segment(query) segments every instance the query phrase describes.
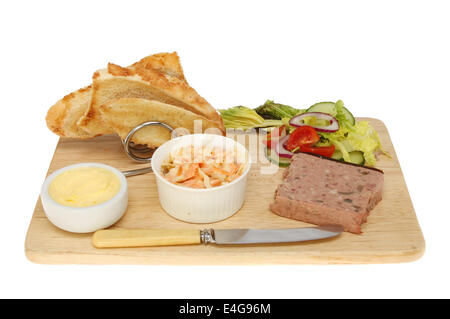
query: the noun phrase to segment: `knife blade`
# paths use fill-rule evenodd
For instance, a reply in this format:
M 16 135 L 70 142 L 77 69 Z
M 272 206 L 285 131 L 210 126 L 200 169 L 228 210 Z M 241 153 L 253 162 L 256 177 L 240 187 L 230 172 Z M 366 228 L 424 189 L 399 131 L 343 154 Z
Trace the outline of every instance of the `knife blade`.
M 278 229 L 222 229 L 214 230 L 214 242 L 217 244 L 257 244 L 278 243 L 297 242 L 323 239 L 333 237 L 338 235 L 343 231 L 342 226 L 334 225 L 330 226 L 313 227 Z
M 111 229 L 99 230 L 94 233 L 92 237 L 92 242 L 95 247 L 100 248 L 136 247 L 157 246 L 185 245 L 194 244 L 207 244 L 211 243 L 221 245 L 263 244 L 273 244 L 280 243 L 299 242 L 323 239 L 334 237 L 340 234 L 343 230 L 342 226 L 338 225 L 326 225 L 327 226 L 279 229 L 207 229 L 203 230 L 177 229 Z

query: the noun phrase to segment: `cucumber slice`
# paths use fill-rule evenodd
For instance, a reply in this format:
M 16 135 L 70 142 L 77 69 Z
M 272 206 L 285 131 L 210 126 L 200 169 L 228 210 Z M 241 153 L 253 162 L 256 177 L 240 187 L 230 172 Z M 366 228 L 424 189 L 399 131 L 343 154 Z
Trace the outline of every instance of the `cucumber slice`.
M 365 161 L 363 153 L 359 151 L 351 151 L 353 152 L 349 152 L 350 161 L 348 162 L 352 163 L 362 165 L 366 162 Z M 331 158 L 341 161 L 344 161 L 342 152 L 338 150 L 336 150 L 333 154 Z
M 350 158 L 350 162 L 355 164 L 364 165 L 365 161 L 363 153 L 359 151 L 353 151 L 349 153 Z
M 264 153 L 267 159 L 272 163 L 279 166 L 280 167 L 286 167 L 290 165 L 290 160 L 291 159 L 278 156 L 278 154 L 274 151 L 276 150 L 266 147 L 264 149 Z
M 341 151 L 337 150 L 335 150 L 335 151 L 331 157 L 332 158 L 338 160 L 339 160 L 343 159 L 343 155 Z
M 337 116 L 337 111 L 336 104 L 333 102 L 321 102 L 315 104 L 306 110 L 306 112 L 320 112 L 329 114 L 333 116 Z M 353 126 L 355 123 L 355 119 L 351 112 L 345 107 L 343 105 L 342 109 L 345 117 Z
M 309 108 L 308 108 L 306 112 L 318 112 L 325 113 L 329 114 L 333 116 L 336 116 L 337 112 L 336 104 L 333 102 L 320 102 L 313 105 Z
M 355 125 L 355 119 L 351 112 L 345 107 L 342 107 L 343 112 L 346 119 L 353 125 Z

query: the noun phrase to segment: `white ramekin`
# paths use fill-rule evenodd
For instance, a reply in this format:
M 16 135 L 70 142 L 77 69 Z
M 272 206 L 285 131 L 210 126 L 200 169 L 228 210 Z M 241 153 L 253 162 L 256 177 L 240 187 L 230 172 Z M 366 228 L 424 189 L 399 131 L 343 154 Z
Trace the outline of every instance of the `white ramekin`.
M 41 201 L 47 218 L 56 226 L 66 231 L 78 233 L 89 233 L 101 229 L 109 227 L 120 219 L 126 211 L 128 203 L 128 185 L 125 177 L 120 171 L 113 167 L 99 163 L 80 163 L 65 167 L 54 172 L 46 178 L 41 190 Z M 107 201 L 96 205 L 85 207 L 71 207 L 60 204 L 53 200 L 49 194 L 48 190 L 51 183 L 55 177 L 64 172 L 79 167 L 100 167 L 108 170 L 115 174 L 119 179 L 120 183 L 120 188 L 117 194 Z
M 251 162 L 249 153 L 243 145 L 229 138 L 223 136 L 211 134 L 190 134 L 173 139 L 160 146 L 155 152 L 152 157 L 151 165 L 156 178 L 158 192 L 161 206 L 171 216 L 179 220 L 192 223 L 210 223 L 219 221 L 228 218 L 238 211 L 244 203 L 247 177 L 251 167 Z M 239 155 L 246 159 L 245 168 L 241 176 L 230 183 L 223 186 L 214 187 L 206 189 L 197 189 L 180 186 L 167 181 L 162 175 L 161 168 L 162 163 L 167 159 L 172 150 L 184 146 L 193 145 L 191 144 L 219 146 L 235 147 Z

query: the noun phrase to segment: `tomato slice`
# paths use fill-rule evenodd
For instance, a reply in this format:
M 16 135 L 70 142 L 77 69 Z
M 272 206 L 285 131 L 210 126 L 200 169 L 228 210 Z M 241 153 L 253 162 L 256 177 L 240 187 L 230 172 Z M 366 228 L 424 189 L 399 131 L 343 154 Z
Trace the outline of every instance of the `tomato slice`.
M 333 154 L 335 150 L 335 146 L 334 145 L 319 147 L 314 147 L 307 145 L 304 145 L 300 146 L 300 151 L 310 153 L 317 154 L 326 157 L 331 157 Z
M 326 157 L 331 157 L 336 149 L 334 145 L 320 147 L 316 147 L 312 146 L 320 140 L 319 136 L 314 128 L 309 126 L 302 126 L 295 129 L 291 134 L 288 140 L 284 146 L 287 150 L 295 152 L 297 150 L 304 152 L 316 154 Z
M 306 145 L 312 145 L 318 142 L 320 138 L 315 129 L 309 126 L 302 126 L 295 129 L 290 135 L 288 140 L 284 146 L 287 150 L 292 151 Z
M 268 132 L 266 137 L 263 141 L 263 142 L 266 146 L 270 148 L 272 147 L 274 143 L 276 144 L 281 137 L 285 136 L 286 133 L 285 126 L 280 126 L 282 127 L 275 128 Z

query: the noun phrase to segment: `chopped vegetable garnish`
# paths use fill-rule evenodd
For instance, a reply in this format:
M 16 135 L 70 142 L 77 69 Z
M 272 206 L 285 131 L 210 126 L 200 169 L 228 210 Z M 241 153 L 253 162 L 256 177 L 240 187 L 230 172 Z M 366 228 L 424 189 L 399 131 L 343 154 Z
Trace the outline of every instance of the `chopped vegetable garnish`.
M 171 152 L 168 158 L 161 166 L 163 175 L 168 181 L 178 185 L 193 188 L 208 188 L 220 186 L 230 183 L 241 175 L 246 163 L 239 163 L 237 155 L 234 151 L 217 147 L 185 146 Z
M 304 146 L 300 146 L 300 151 L 303 152 L 317 154 L 326 157 L 331 157 L 333 154 L 335 150 L 335 146 L 334 145 L 318 147 L 314 147 L 306 145 L 302 145 Z
M 316 143 L 320 140 L 319 136 L 315 130 L 315 129 L 309 126 L 303 126 L 296 129 L 291 133 L 289 138 L 286 144 L 284 145 L 286 149 L 292 152 L 294 149 L 299 148 L 303 145 L 312 145 Z

